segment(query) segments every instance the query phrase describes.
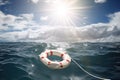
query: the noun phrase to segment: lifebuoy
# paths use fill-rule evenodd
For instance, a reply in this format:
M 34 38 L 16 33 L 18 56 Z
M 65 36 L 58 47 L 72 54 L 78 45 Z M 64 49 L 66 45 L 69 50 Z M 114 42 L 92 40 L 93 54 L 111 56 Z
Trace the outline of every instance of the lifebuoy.
M 61 69 L 65 68 L 69 65 L 71 61 L 71 57 L 66 53 L 61 51 L 53 50 L 45 50 L 47 51 L 43 52 L 39 55 L 41 62 L 47 66 L 48 67 L 54 69 Z M 60 61 L 53 61 L 49 59 L 48 60 L 48 56 L 52 56 L 53 55 L 58 56 L 62 58 L 64 60 Z

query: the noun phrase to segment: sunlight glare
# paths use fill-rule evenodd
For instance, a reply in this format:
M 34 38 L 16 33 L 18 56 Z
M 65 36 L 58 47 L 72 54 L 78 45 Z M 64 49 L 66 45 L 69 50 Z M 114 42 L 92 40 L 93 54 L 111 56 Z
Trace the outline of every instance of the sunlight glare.
M 66 25 L 73 25 L 73 21 L 76 11 L 75 13 L 75 9 L 73 9 L 74 7 L 73 3 L 72 5 L 70 1 L 66 0 L 58 0 L 54 1 L 54 2 L 49 5 L 51 5 L 49 9 L 49 11 L 52 13 L 50 13 L 53 23 L 53 24 Z
M 57 26 L 55 25 L 59 26 L 57 25 L 62 26 L 67 26 L 65 27 L 72 26 L 77 26 L 76 24 L 77 22 L 78 24 L 78 20 L 82 22 L 79 22 L 80 24 L 85 24 L 87 23 L 83 22 L 84 18 L 83 20 L 84 14 L 83 15 L 84 11 L 84 10 L 89 8 L 91 7 L 85 6 L 81 6 L 80 4 L 82 4 L 82 1 L 76 0 L 49 0 L 51 1 L 47 2 L 47 5 L 45 10 L 48 15 L 47 15 L 49 20 L 46 20 L 50 22 L 47 24 L 49 24 L 53 26 Z M 79 6 L 78 3 L 78 1 L 79 2 Z
M 67 15 L 69 15 L 69 13 L 70 11 L 68 6 L 64 4 L 60 3 L 58 4 L 56 4 L 54 8 L 54 11 L 55 15 L 60 16 L 60 17 L 63 16 L 63 17 Z

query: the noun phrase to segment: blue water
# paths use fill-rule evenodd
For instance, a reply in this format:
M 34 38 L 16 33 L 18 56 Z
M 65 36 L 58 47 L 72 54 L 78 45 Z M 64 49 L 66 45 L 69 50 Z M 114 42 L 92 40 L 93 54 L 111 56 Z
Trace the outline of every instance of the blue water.
M 85 73 L 80 69 L 72 62 L 71 63 L 67 68 L 59 70 L 53 70 L 46 67 L 40 60 L 38 55 L 45 50 L 48 49 L 62 50 L 67 51 L 67 53 L 83 67 L 88 71 L 93 74 L 97 76 L 108 78 L 110 78 L 113 80 L 120 80 L 120 55 L 119 57 L 120 51 L 120 43 L 116 42 L 117 43 L 36 43 L 28 42 L 30 43 L 20 42 L 13 42 L 15 43 L 9 42 L 3 42 L 5 43 L 0 43 L 0 80 L 99 80 L 97 79 L 92 77 Z

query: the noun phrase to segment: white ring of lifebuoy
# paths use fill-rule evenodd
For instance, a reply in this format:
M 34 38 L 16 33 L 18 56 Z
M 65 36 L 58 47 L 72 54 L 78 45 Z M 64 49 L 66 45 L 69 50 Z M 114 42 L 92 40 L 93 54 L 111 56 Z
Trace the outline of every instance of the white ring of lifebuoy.
M 47 66 L 48 67 L 54 69 L 61 69 L 65 68 L 69 65 L 71 61 L 71 57 L 66 53 L 61 51 L 53 50 L 45 50 L 47 51 L 43 52 L 39 55 L 41 62 Z M 58 56 L 62 58 L 64 60 L 60 61 L 51 61 L 49 58 L 48 60 L 48 56 L 52 56 L 53 55 Z

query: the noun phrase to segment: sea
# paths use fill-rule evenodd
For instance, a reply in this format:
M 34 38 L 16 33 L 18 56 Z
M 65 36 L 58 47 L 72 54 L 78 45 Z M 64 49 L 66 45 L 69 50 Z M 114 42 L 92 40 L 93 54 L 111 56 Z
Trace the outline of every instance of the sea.
M 44 65 L 40 60 L 39 55 L 46 50 L 59 50 L 66 51 L 71 57 L 73 59 L 80 65 L 88 72 L 96 76 L 97 76 L 110 79 L 113 80 L 120 80 L 120 42 L 95 42 L 78 42 L 74 43 L 60 42 L 53 42 L 49 43 L 41 42 L 0 42 L 0 80 L 100 80 L 89 75 L 82 70 L 72 61 L 68 67 L 64 69 L 58 69 L 60 70 L 55 69 L 51 69 Z

